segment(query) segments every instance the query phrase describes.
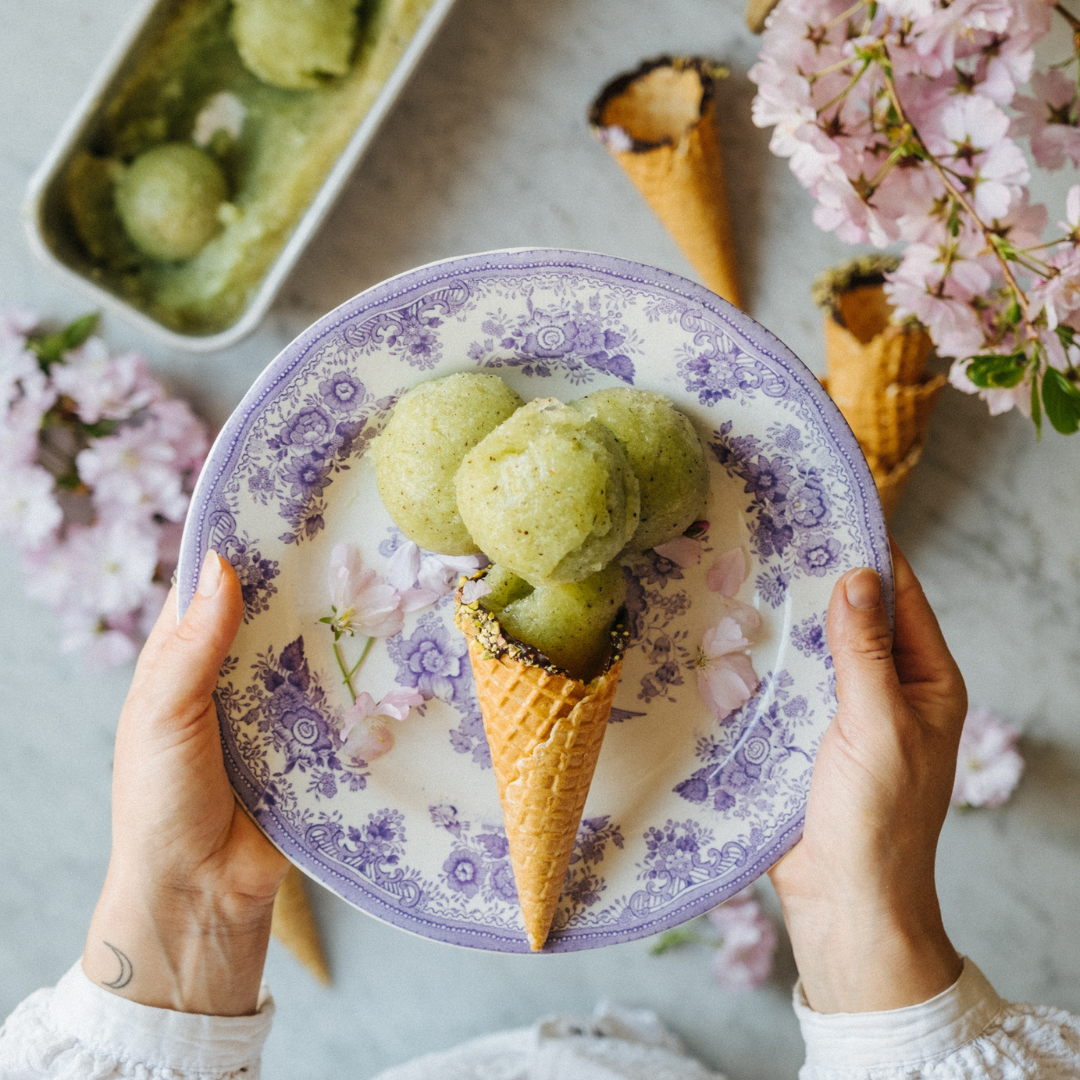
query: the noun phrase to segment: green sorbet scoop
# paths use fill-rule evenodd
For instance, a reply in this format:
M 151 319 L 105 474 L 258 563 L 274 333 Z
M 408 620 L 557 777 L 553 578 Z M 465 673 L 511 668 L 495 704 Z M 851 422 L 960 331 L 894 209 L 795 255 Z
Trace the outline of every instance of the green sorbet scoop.
M 572 403 L 573 407 L 597 420 L 616 436 L 640 484 L 641 502 L 640 524 L 627 546 L 629 552 L 639 553 L 678 537 L 703 514 L 709 486 L 708 464 L 701 441 L 690 420 L 659 393 L 629 388 L 610 388 L 594 392 Z
M 133 243 L 145 255 L 163 262 L 180 262 L 196 256 L 222 227 L 218 211 L 229 196 L 226 181 L 218 164 L 207 154 L 190 144 L 170 143 L 155 147 L 138 156 L 119 178 L 115 190 L 115 206 L 125 230 Z
M 405 535 L 423 548 L 446 555 L 466 555 L 480 551 L 463 522 L 456 501 L 454 477 L 465 455 L 520 407 L 523 400 L 496 375 L 463 372 L 420 384 L 407 392 L 397 402 L 386 425 L 373 446 L 379 494 L 386 509 Z
M 469 533 L 489 558 L 536 586 L 567 584 L 580 581 L 607 566 L 637 529 L 640 501 L 638 481 L 615 437 L 602 425 L 551 397 L 531 401 L 483 439 L 464 459 L 456 475 L 457 505 Z
M 540 650 L 556 665 L 574 677 L 586 681 L 598 674 L 609 645 L 609 633 L 626 596 L 625 580 L 620 565 L 613 564 L 577 583 L 532 589 L 527 583 L 495 565 L 485 579 L 493 590 L 479 601 L 497 616 L 504 630 L 517 639 Z
M 357 26 L 357 0 L 235 0 L 231 29 L 234 41 L 244 65 L 257 77 L 270 85 L 286 89 L 316 89 L 326 84 L 327 80 L 345 75 L 349 69 L 354 50 Z

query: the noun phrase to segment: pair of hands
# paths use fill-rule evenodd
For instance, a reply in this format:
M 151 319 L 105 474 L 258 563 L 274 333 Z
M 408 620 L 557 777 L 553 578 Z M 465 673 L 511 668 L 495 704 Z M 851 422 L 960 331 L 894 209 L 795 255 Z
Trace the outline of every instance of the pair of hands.
M 926 1000 L 955 982 L 962 966 L 943 929 L 934 883 L 936 843 L 948 808 L 966 699 L 963 682 L 907 559 L 894 547 L 896 590 L 895 636 L 889 633 L 878 576 L 866 569 L 848 572 L 834 589 L 827 624 L 840 705 L 818 751 L 802 840 L 769 872 L 780 897 L 808 1002 L 821 1013 L 892 1009 Z M 91 980 L 143 1004 L 199 1014 L 240 1015 L 255 1012 L 268 939 L 273 900 L 288 865 L 236 803 L 225 774 L 212 691 L 243 614 L 240 585 L 230 565 L 209 552 L 195 597 L 179 624 L 175 619 L 175 594 L 171 594 L 139 660 L 117 733 L 113 791 L 113 850 L 106 882 L 90 926 L 82 967 Z

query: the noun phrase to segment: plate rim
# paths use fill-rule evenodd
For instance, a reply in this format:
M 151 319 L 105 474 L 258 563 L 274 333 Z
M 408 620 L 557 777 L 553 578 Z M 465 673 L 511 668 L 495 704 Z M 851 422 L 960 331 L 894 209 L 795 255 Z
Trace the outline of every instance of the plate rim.
M 877 490 L 865 458 L 847 422 L 812 371 L 774 333 L 703 286 L 670 271 L 611 255 L 573 249 L 529 246 L 499 249 L 436 260 L 386 278 L 337 305 L 286 344 L 258 375 L 221 428 L 210 449 L 193 493 L 181 543 L 176 579 L 178 588 L 177 615 L 180 619 L 193 598 L 208 533 L 209 502 L 241 442 L 248 425 L 256 419 L 265 400 L 309 358 L 312 349 L 339 325 L 428 285 L 446 282 L 454 273 L 471 274 L 481 271 L 582 271 L 615 277 L 627 284 L 657 289 L 703 307 L 793 377 L 816 407 L 820 421 L 844 459 L 861 498 L 859 526 L 876 558 L 890 623 L 893 611 L 893 572 L 888 534 Z M 798 841 L 805 816 L 805 807 L 780 825 L 771 844 L 755 852 L 741 872 L 719 890 L 705 882 L 684 891 L 679 902 L 632 926 L 580 927 L 552 938 L 541 954 L 576 951 L 639 939 L 687 921 L 704 911 L 694 897 L 707 890 L 712 907 L 759 877 Z M 296 861 L 300 855 L 330 878 L 342 875 L 306 849 L 299 850 L 286 830 L 276 837 L 251 813 L 239 789 L 239 781 L 257 792 L 222 732 L 222 741 L 230 782 L 241 804 L 268 838 L 307 875 L 367 915 L 415 935 L 444 944 L 509 953 L 528 953 L 528 944 L 521 931 L 494 931 L 443 919 L 447 936 L 422 932 L 415 914 L 401 915 L 372 892 L 364 892 L 365 907 Z M 486 943 L 454 939 L 483 936 L 493 939 Z

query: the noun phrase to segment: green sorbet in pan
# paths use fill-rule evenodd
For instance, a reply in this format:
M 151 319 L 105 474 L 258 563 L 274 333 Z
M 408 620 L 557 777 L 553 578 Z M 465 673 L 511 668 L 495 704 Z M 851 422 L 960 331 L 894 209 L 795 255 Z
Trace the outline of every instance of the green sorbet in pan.
M 46 222 L 50 243 L 64 262 L 173 330 L 198 335 L 222 332 L 240 317 L 341 154 L 384 87 L 434 0 L 366 0 L 359 6 L 338 0 L 243 0 L 236 10 L 237 28 L 251 64 L 264 78 L 246 67 L 232 34 L 232 0 L 179 0 L 141 46 L 138 56 L 95 113 L 82 146 L 65 167 L 60 184 L 61 209 Z M 239 137 L 216 137 L 205 150 L 214 156 L 228 187 L 228 213 L 221 215 L 220 230 L 192 255 L 195 244 L 159 248 L 136 229 L 125 231 L 114 198 L 114 184 L 141 155 L 165 144 L 191 144 L 197 115 L 220 92 L 235 95 L 245 111 Z M 277 50 L 270 47 L 266 30 L 275 22 L 286 27 Z M 313 89 L 284 89 L 265 80 L 308 80 Z
M 619 553 L 638 527 L 640 501 L 638 481 L 615 437 L 600 423 L 550 397 L 531 401 L 483 439 L 463 460 L 456 477 L 457 505 L 465 525 L 475 542 L 492 560 L 535 586 L 567 584 L 579 581 L 604 568 Z

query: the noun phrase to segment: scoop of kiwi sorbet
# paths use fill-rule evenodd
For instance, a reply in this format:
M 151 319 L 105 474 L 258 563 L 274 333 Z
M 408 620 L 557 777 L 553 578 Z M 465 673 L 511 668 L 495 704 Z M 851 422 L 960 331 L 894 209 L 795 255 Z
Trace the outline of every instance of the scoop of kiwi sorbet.
M 502 628 L 515 638 L 541 651 L 556 665 L 574 677 L 587 681 L 597 675 L 608 651 L 610 631 L 626 596 L 625 580 L 620 565 L 613 563 L 581 581 L 570 584 L 532 588 L 527 582 L 499 566 L 493 566 L 485 579 L 493 591 L 480 599 L 481 604 L 498 616 Z
M 580 581 L 606 567 L 637 529 L 640 499 L 637 479 L 615 437 L 602 425 L 553 398 L 538 398 L 519 409 L 466 455 L 456 475 L 457 504 L 465 524 L 476 543 L 491 559 L 536 586 L 567 584 Z
M 522 405 L 522 399 L 496 375 L 464 372 L 421 383 L 401 396 L 374 445 L 377 486 L 384 506 L 403 533 L 422 548 L 447 555 L 474 554 L 480 550 L 463 522 L 457 506 L 454 478 L 464 456 Z
M 231 28 L 233 38 L 244 65 L 262 81 L 279 88 L 299 90 L 315 89 L 326 84 L 326 80 L 345 75 L 349 69 L 355 46 L 358 0 L 235 0 Z
M 194 146 L 183 143 L 166 143 L 146 151 L 137 157 L 118 179 L 114 194 L 116 210 L 130 239 L 143 254 L 164 262 L 179 262 L 195 257 L 222 228 L 218 210 L 228 198 L 227 184 L 221 169 L 214 159 Z
M 703 514 L 709 483 L 708 465 L 701 441 L 690 420 L 661 393 L 624 387 L 598 390 L 573 402 L 573 407 L 598 421 L 614 434 L 627 457 L 640 485 L 641 499 L 640 523 L 627 546 L 628 551 L 639 553 L 678 537 Z

